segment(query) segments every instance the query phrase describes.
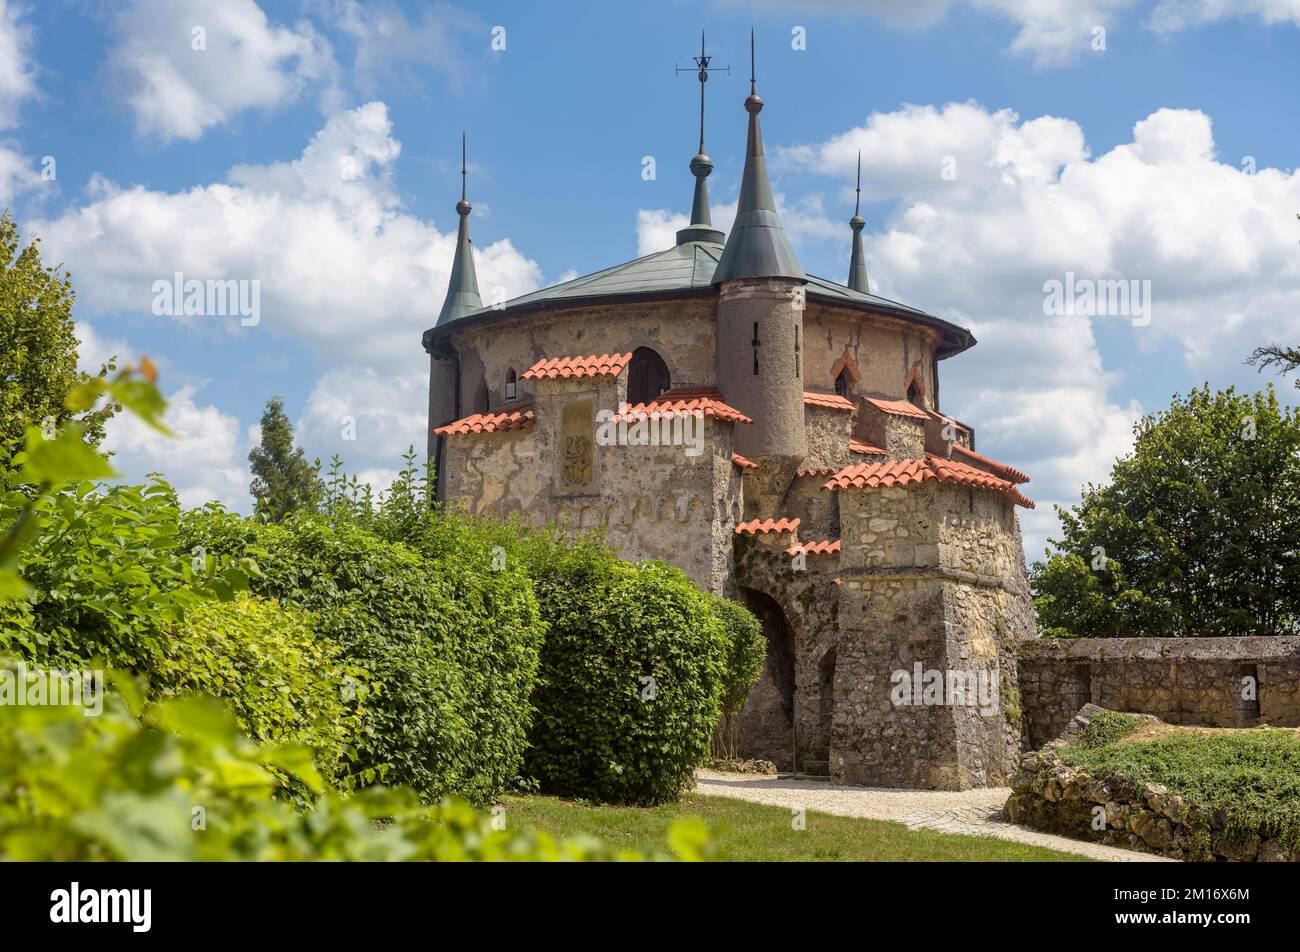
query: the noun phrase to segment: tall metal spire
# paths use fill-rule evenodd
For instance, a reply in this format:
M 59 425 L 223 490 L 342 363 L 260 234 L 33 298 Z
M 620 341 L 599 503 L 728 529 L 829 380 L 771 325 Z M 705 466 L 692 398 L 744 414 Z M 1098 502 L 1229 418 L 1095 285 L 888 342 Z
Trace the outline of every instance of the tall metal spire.
M 462 132 L 462 195 L 455 208 L 460 219 L 457 240 L 447 294 L 435 327 L 441 326 L 482 308 L 482 303 L 478 287 L 468 220 L 473 207 L 467 199 L 467 171 L 465 134 Z
M 741 278 L 762 277 L 783 277 L 802 281 L 806 278 L 780 222 L 766 169 L 759 117 L 764 101 L 756 94 L 754 36 L 751 29 L 751 94 L 745 101 L 745 108 L 749 115 L 746 159 L 735 221 L 713 278 L 713 284 Z
M 858 154 L 855 211 L 850 223 L 853 232 L 851 257 L 847 287 L 865 294 L 869 292 L 869 282 L 864 258 L 861 234 L 866 222 L 860 215 L 860 204 L 861 156 L 860 149 Z
M 696 178 L 689 226 L 677 232 L 677 245 L 695 241 L 705 241 L 721 244 L 725 237 L 724 233 L 712 227 L 706 179 L 713 169 L 713 163 L 704 150 L 704 122 L 705 86 L 710 71 L 723 69 L 720 67 L 710 67 L 711 57 L 706 54 L 704 35 L 702 30 L 700 54 L 693 58 L 700 87 L 700 132 L 698 153 L 690 160 L 690 170 Z M 725 71 L 731 72 L 729 65 Z

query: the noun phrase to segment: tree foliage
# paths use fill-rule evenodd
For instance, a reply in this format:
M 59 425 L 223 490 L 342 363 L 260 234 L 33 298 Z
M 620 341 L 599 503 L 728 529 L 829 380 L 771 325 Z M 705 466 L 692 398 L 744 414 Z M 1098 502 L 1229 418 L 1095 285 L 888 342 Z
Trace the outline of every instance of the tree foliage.
M 75 296 L 69 274 L 42 265 L 38 239 L 22 248 L 17 225 L 9 214 L 0 217 L 0 459 L 20 446 L 27 428 L 52 421 L 54 428 L 75 417 L 81 421 L 86 439 L 95 446 L 102 440 L 104 423 L 117 409 L 111 401 L 96 409 L 76 413 L 65 405 L 65 397 L 72 388 L 90 378 L 78 369 L 78 345 L 72 311 Z M 102 377 L 114 368 L 111 363 L 100 370 Z
M 1300 412 L 1280 406 L 1272 389 L 1253 394 L 1210 390 L 1208 386 L 1177 397 L 1168 409 L 1137 422 L 1134 451 L 1114 464 L 1109 484 L 1086 487 L 1079 505 L 1061 511 L 1063 537 L 1030 572 L 1040 627 L 1050 634 L 1103 637 L 1273 635 L 1300 631 L 1300 436 Z
M 283 400 L 277 396 L 269 399 L 261 419 L 260 445 L 252 449 L 249 454 L 252 476 L 250 491 L 255 498 L 258 515 L 270 522 L 280 522 L 291 513 L 300 510 L 314 511 L 321 501 L 323 490 L 317 466 L 306 460 L 303 449 L 294 445 L 293 428 L 284 410 Z

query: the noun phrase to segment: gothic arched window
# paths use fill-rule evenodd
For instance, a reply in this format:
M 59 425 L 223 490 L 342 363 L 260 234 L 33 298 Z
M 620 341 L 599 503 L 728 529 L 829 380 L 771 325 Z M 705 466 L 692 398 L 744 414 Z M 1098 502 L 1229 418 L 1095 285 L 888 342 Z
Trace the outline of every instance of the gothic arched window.
M 848 398 L 851 381 L 847 368 L 841 370 L 835 381 L 834 388 L 837 395 Z
M 633 405 L 648 402 L 671 388 L 671 382 L 668 367 L 660 355 L 654 350 L 648 347 L 641 347 L 634 350 L 628 370 L 628 382 L 627 401 Z
M 515 370 L 512 368 L 508 370 L 505 383 L 505 398 L 508 402 L 517 398 L 517 376 Z

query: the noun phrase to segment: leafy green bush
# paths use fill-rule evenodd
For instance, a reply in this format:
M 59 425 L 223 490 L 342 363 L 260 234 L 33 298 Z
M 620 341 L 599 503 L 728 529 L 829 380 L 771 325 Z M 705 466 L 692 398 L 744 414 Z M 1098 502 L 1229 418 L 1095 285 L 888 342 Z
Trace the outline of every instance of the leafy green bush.
M 674 800 L 692 783 L 693 770 L 706 758 L 722 695 L 727 646 L 726 635 L 705 596 L 679 570 L 654 562 L 629 567 L 593 545 L 562 546 L 552 539 L 541 539 L 528 553 L 542 613 L 550 627 L 542 653 L 541 679 L 533 697 L 537 713 L 525 764 L 546 791 L 607 802 L 653 804 Z
M 748 609 L 738 603 L 727 599 L 710 596 L 712 610 L 722 624 L 727 638 L 727 653 L 721 702 L 722 714 L 715 737 L 715 755 L 731 759 L 738 758 L 738 717 L 748 697 L 749 691 L 762 674 L 766 655 L 766 642 L 761 623 Z
M 588 839 L 558 842 L 544 833 L 499 829 L 463 802 L 447 801 L 430 809 L 407 789 L 370 788 L 345 798 L 323 786 L 305 747 L 261 747 L 239 735 L 231 717 L 213 700 L 195 696 L 170 699 L 142 712 L 139 690 L 130 680 L 121 680 L 122 695 L 111 691 L 101 715 L 90 718 L 74 707 L 0 705 L 0 861 L 202 861 L 401 860 L 483 861 L 636 860 L 644 857 Z M 318 795 L 305 811 L 277 796 L 279 773 L 290 773 Z M 680 836 L 669 840 L 681 859 L 699 858 L 695 839 Z
M 406 547 L 347 524 L 332 528 L 318 518 L 297 516 L 278 526 L 262 526 L 229 514 L 210 510 L 186 515 L 180 545 L 187 552 L 197 548 L 206 554 L 245 554 L 260 565 L 250 583 L 255 592 L 289 602 L 318 615 L 318 631 L 341 644 L 346 662 L 370 672 L 372 692 L 357 743 L 357 783 L 366 784 L 379 779 L 409 785 L 431 799 L 455 792 L 481 803 L 493 798 L 517 776 L 532 714 L 529 704 L 544 630 L 526 578 L 508 570 L 494 572 L 471 556 L 431 560 Z
M 201 693 L 227 701 L 241 731 L 260 743 L 305 745 L 315 751 L 317 767 L 329 782 L 341 786 L 347 767 L 347 759 L 362 721 L 368 671 L 343 664 L 339 644 L 315 633 L 316 618 L 298 609 L 245 594 L 227 604 L 208 599 L 189 610 L 183 622 L 170 631 L 159 658 L 150 673 L 153 688 L 167 695 Z

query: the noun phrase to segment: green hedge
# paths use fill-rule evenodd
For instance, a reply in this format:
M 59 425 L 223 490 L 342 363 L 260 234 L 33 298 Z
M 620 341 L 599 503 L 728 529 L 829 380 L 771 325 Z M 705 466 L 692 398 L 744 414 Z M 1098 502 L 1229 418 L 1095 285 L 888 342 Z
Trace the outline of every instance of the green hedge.
M 710 608 L 709 597 L 691 584 L 679 570 L 654 562 L 632 567 L 591 545 L 567 547 L 551 539 L 541 539 L 526 553 L 543 614 L 550 627 L 543 650 L 540 682 L 534 696 L 536 715 L 525 765 L 545 791 L 606 802 L 654 805 L 676 799 L 691 786 L 694 769 L 706 758 L 722 692 L 727 643 L 724 629 Z
M 204 601 L 187 612 L 186 617 L 170 631 L 161 656 L 150 670 L 152 689 L 165 695 L 201 693 L 226 701 L 241 731 L 260 742 L 275 744 L 299 743 L 315 750 L 317 766 L 326 780 L 339 786 L 348 769 L 348 754 L 362 722 L 367 672 L 345 666 L 339 644 L 315 632 L 316 618 L 298 609 L 245 594 L 230 602 Z
M 183 523 L 182 544 L 187 552 L 198 546 L 207 555 L 240 551 L 256 559 L 261 569 L 250 582 L 254 592 L 282 599 L 318 614 L 319 631 L 340 643 L 347 663 L 368 670 L 372 692 L 357 743 L 357 780 L 363 784 L 378 780 L 410 785 L 429 799 L 455 792 L 482 803 L 497 795 L 517 776 L 531 716 L 529 702 L 544 630 L 526 578 L 509 570 L 490 572 L 471 558 L 426 559 L 410 549 L 351 526 L 331 527 L 313 517 L 296 517 L 281 525 L 262 526 L 223 512 L 188 513 Z

